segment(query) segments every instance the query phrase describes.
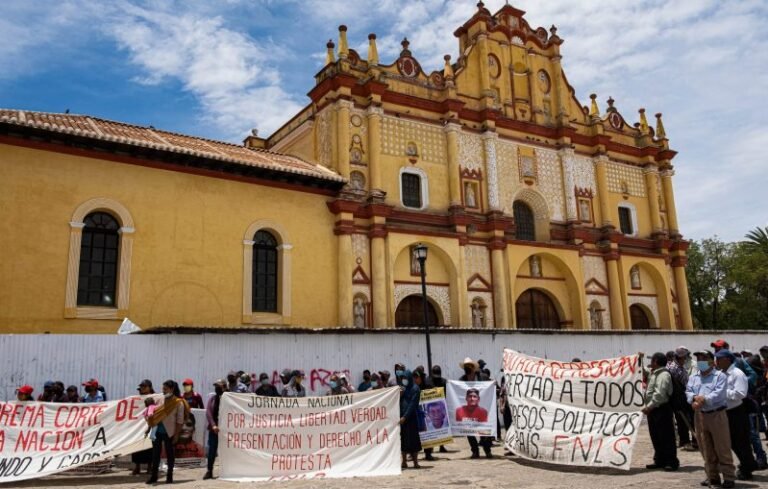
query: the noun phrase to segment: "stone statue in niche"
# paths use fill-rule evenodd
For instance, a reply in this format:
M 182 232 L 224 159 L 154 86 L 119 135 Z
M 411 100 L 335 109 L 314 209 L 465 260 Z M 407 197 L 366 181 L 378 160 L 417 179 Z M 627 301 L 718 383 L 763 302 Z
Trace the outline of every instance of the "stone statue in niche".
M 418 150 L 417 145 L 413 142 L 408 142 L 407 146 L 406 147 L 406 155 L 410 157 L 417 157 L 418 155 Z
M 412 276 L 421 276 L 421 269 L 420 264 L 415 252 L 415 246 L 411 246 L 410 249 L 411 262 L 410 267 L 410 271 Z M 426 262 L 425 264 L 425 277 L 426 275 Z
M 632 289 L 641 289 L 642 287 L 639 269 L 639 266 L 635 266 L 630 269 L 630 277 L 631 285 Z
M 602 311 L 597 307 L 593 305 L 593 306 L 589 308 L 591 328 L 593 330 L 599 330 L 603 328 L 602 321 Z
M 363 174 L 356 171 L 352 171 L 350 177 L 350 183 L 353 188 L 359 190 L 365 190 L 365 178 Z
M 531 256 L 529 260 L 530 273 L 531 277 L 541 277 L 542 275 L 541 268 L 541 264 L 540 257 L 536 256 Z
M 357 328 L 364 329 L 366 326 L 366 311 L 365 302 L 362 297 L 357 297 L 354 302 L 353 310 L 354 322 L 354 327 Z
M 473 208 L 477 208 L 477 202 L 474 187 L 471 183 L 467 182 L 465 185 L 465 202 L 467 207 Z
M 485 326 L 485 316 L 484 307 L 478 299 L 472 302 L 471 308 L 472 320 L 472 324 L 473 328 L 478 329 L 483 329 Z

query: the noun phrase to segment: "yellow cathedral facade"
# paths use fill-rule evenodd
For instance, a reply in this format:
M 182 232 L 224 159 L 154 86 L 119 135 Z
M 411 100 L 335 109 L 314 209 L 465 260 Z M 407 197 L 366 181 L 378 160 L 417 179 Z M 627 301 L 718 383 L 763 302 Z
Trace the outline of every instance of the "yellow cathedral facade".
M 423 325 L 421 278 L 413 247 L 420 243 L 428 247 L 426 270 L 427 313 L 431 325 L 445 328 L 607 330 L 653 329 L 691 330 L 692 324 L 685 272 L 687 243 L 680 234 L 673 191 L 673 158 L 659 113 L 652 125 L 641 108 L 637 123 L 626 120 L 610 98 L 602 111 L 594 95 L 582 106 L 562 70 L 558 29 L 531 28 L 521 11 L 507 4 L 493 14 L 480 3 L 474 15 L 455 31 L 460 53 L 455 61 L 446 55 L 443 69 L 426 73 L 404 38 L 399 57 L 388 64 L 378 57 L 375 34 L 370 34 L 367 54 L 350 49 L 345 26 L 339 26 L 338 43 L 328 42 L 325 66 L 316 74 L 308 105 L 267 139 L 253 134 L 237 145 L 86 116 L 0 109 L 0 256 L 0 333 L 113 333 L 126 317 L 146 330 L 170 328 L 236 330 L 262 328 L 339 328 L 380 329 Z

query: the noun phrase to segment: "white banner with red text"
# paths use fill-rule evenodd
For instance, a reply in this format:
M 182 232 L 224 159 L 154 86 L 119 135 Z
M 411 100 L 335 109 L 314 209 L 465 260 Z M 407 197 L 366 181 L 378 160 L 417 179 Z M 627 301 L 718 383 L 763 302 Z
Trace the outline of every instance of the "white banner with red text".
M 642 416 L 641 412 L 644 402 L 642 375 L 637 355 L 585 362 L 557 362 L 529 356 L 505 348 L 503 357 L 504 385 L 513 421 L 506 435 L 505 445 L 511 452 L 528 459 L 557 464 L 615 468 L 629 471 L 633 450 Z
M 296 398 L 282 398 L 262 397 L 251 394 L 225 393 L 222 398 L 219 419 L 220 430 L 218 452 L 222 464 L 221 479 L 237 481 L 275 481 L 340 477 L 397 475 L 401 474 L 399 408 L 400 389 L 390 388 L 336 396 Z
M 489 381 L 470 382 L 449 380 L 446 387 L 446 399 L 452 435 L 457 437 L 472 436 L 490 436 L 495 438 L 497 434 L 497 419 L 496 386 L 495 382 Z
M 99 403 L 77 404 L 30 402 L 0 402 L 0 483 L 18 481 L 47 476 L 115 456 L 127 454 L 151 447 L 151 441 L 145 437 L 147 426 L 142 416 L 145 407 L 141 397 L 134 396 L 122 400 Z

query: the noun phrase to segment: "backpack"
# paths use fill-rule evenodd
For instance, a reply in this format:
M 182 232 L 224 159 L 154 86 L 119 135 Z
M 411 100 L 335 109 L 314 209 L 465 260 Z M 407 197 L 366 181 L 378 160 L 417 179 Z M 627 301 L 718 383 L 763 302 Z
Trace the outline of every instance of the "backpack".
M 687 400 L 685 392 L 687 387 L 684 385 L 673 376 L 668 368 L 667 371 L 670 375 L 672 381 L 673 391 L 669 401 L 671 406 L 674 411 L 679 411 L 684 409 L 687 404 Z

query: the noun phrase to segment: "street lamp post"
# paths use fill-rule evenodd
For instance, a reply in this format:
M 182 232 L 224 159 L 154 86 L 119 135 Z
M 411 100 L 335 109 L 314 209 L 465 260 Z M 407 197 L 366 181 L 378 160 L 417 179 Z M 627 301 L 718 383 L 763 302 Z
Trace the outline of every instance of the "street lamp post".
M 425 264 L 427 257 L 428 247 L 420 243 L 414 248 L 414 254 L 420 265 L 420 269 L 423 309 L 423 321 L 425 329 L 428 370 L 428 371 L 431 376 L 432 368 L 432 360 L 431 353 L 430 332 L 428 318 L 428 310 L 425 275 Z

